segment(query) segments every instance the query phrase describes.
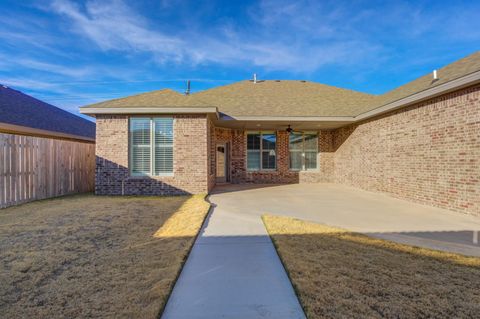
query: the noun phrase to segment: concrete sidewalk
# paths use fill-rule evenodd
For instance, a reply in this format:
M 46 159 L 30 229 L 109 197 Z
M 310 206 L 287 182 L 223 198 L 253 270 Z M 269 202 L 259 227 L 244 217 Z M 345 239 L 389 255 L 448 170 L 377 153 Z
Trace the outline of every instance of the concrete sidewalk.
M 166 319 L 175 318 L 274 318 L 306 318 L 281 262 L 259 216 L 257 215 L 239 214 L 234 210 L 230 210 L 228 205 L 218 205 L 213 210 L 199 236 L 176 284 L 162 317 Z M 214 206 L 217 198 L 213 194 L 210 198 Z

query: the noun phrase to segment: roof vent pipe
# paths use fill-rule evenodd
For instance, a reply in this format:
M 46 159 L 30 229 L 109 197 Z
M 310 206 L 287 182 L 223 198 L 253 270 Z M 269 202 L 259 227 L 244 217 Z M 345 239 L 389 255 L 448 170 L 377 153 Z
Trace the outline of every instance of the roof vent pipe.
M 433 70 L 433 78 L 434 82 L 436 80 L 438 80 L 437 70 Z
M 189 95 L 190 93 L 190 80 L 188 80 L 187 83 L 187 87 L 185 93 L 185 95 Z
M 257 83 L 257 75 L 255 72 L 253 75 L 253 83 Z

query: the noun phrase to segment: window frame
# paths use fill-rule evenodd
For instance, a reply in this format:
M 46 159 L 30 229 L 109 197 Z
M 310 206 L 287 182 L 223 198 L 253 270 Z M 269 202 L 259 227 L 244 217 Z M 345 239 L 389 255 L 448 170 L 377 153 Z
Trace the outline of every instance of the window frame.
M 175 118 L 171 116 L 157 116 L 153 117 L 137 116 L 129 117 L 128 124 L 128 136 L 129 168 L 129 172 L 130 176 L 135 177 L 149 177 L 153 178 L 158 177 L 172 177 L 174 176 L 175 136 Z M 150 162 L 149 173 L 134 173 L 132 169 L 133 169 L 133 146 L 131 125 L 132 119 L 148 119 L 150 128 Z M 166 118 L 172 120 L 172 141 L 171 145 L 172 149 L 172 171 L 163 173 L 155 174 L 155 151 L 156 147 L 155 138 L 155 119 L 159 119 L 161 118 Z
M 288 137 L 289 168 L 290 171 L 299 172 L 307 172 L 318 171 L 320 167 L 318 159 L 319 149 L 319 145 L 318 147 L 319 139 L 318 141 L 319 136 L 318 132 L 312 131 L 308 131 L 300 133 L 290 133 Z M 292 168 L 291 163 L 290 157 L 291 157 L 292 150 L 290 146 L 290 136 L 293 134 L 301 135 L 302 137 L 301 149 L 294 149 L 293 152 L 301 153 L 302 164 L 300 169 Z M 306 149 L 305 142 L 305 135 L 316 135 L 316 147 L 315 151 L 316 157 L 316 168 L 306 168 L 306 152 L 312 152 L 312 149 Z
M 246 151 L 245 155 L 246 159 L 245 163 L 247 172 L 269 172 L 276 171 L 278 166 L 277 163 L 277 156 L 278 152 L 277 150 L 278 146 L 277 141 L 278 136 L 277 135 L 277 131 L 271 131 L 265 130 L 267 131 L 247 131 L 246 134 Z M 275 167 L 273 168 L 263 168 L 263 140 L 262 138 L 264 134 L 267 135 L 274 135 L 275 137 L 275 159 L 274 164 L 275 162 Z M 260 168 L 258 169 L 252 169 L 248 167 L 248 151 L 249 153 L 248 144 L 248 135 L 250 134 L 259 134 L 260 136 L 260 148 L 257 150 L 251 150 L 249 151 L 254 151 L 259 153 L 259 160 Z

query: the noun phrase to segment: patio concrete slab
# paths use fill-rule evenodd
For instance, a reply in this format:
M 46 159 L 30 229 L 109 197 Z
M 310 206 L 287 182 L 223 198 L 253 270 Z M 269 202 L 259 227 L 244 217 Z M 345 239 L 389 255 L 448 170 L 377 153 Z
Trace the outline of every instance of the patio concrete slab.
M 263 185 L 227 185 L 216 188 L 212 200 L 219 206 L 228 206 L 231 214 L 240 215 L 244 218 L 252 218 L 266 213 L 287 216 L 344 228 L 403 243 L 476 256 L 480 256 L 480 248 L 478 234 L 480 230 L 480 217 L 414 203 L 394 198 L 385 194 L 365 191 L 360 189 L 336 184 L 323 183 L 323 184 Z

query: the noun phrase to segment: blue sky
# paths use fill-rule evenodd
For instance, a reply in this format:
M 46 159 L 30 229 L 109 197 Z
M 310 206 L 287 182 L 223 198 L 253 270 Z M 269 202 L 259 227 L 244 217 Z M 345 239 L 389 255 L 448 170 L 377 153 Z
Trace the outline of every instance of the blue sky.
M 196 91 L 249 78 L 256 72 L 261 79 L 303 79 L 375 94 L 380 94 L 480 49 L 480 1 L 419 1 L 405 2 L 383 1 L 175 1 L 91 1 L 81 2 L 66 0 L 42 1 L 12 1 L 0 0 L 0 82 L 14 88 L 77 114 L 79 106 L 104 100 L 167 87 L 180 91 L 184 91 L 186 79 L 192 80 L 192 90 Z

